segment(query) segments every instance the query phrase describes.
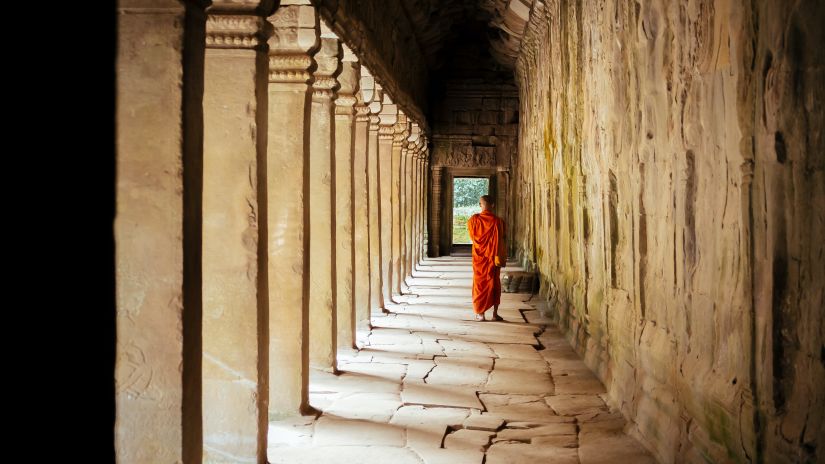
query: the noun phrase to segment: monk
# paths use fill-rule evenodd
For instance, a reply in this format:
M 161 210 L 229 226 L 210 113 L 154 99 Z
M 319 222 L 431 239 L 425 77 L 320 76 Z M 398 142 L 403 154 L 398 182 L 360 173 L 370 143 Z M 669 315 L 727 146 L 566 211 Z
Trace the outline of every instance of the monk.
M 492 320 L 497 321 L 503 320 L 497 313 L 500 302 L 501 291 L 500 270 L 506 263 L 506 253 L 505 230 L 504 221 L 491 212 L 494 206 L 492 199 L 488 194 L 480 197 L 481 212 L 472 216 L 468 222 L 468 229 L 472 244 L 473 285 L 472 292 L 472 298 L 476 321 L 485 321 L 485 312 L 493 306 Z

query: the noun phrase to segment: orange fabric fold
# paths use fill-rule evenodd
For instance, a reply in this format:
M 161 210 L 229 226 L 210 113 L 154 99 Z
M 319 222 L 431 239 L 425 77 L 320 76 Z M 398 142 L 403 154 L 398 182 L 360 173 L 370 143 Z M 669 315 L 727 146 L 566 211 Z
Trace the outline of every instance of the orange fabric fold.
M 495 258 L 498 257 L 501 265 L 505 265 L 506 259 L 506 249 L 504 237 L 504 223 L 501 219 L 488 211 L 483 211 L 470 217 L 467 225 L 470 237 L 473 243 L 472 248 L 473 281 L 472 296 L 474 312 L 479 315 L 493 306 L 500 304 L 501 289 L 500 276 L 500 267 L 495 265 Z

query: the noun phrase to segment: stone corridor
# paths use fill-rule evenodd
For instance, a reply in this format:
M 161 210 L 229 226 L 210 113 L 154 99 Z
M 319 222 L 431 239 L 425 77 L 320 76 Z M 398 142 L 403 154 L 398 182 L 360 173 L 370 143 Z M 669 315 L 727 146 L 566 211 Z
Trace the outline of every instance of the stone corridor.
M 115 333 L 113 448 L 116 462 L 134 464 L 315 463 L 565 463 L 825 463 L 825 47 L 825 0 L 117 0 L 114 205 L 112 214 Z M 495 214 L 504 222 L 507 263 L 522 271 L 507 282 L 501 323 L 471 321 L 469 249 L 452 235 L 467 220 L 455 179 L 483 179 Z
M 408 281 L 411 292 L 389 307 L 389 313 L 372 314 L 372 328 L 358 331 L 358 350 L 338 354 L 338 375 L 317 370 L 310 374 L 310 403 L 318 414 L 270 422 L 268 462 L 289 464 L 312 463 L 474 464 L 535 463 L 651 463 L 655 462 L 636 440 L 623 433 L 624 418 L 605 404 L 605 388 L 578 357 L 552 321 L 536 309 L 536 300 L 530 293 L 503 293 L 500 314 L 506 322 L 473 322 L 470 297 L 471 275 L 469 257 L 445 257 L 424 260 Z

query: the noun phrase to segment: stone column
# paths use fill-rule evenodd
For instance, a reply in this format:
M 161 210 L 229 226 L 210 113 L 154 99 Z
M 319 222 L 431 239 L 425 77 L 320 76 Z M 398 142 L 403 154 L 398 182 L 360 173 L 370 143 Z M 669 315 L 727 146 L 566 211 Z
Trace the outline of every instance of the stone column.
M 402 271 L 405 278 L 412 275 L 412 212 L 413 192 L 412 187 L 414 178 L 412 161 L 413 155 L 412 150 L 407 150 L 405 160 L 405 169 L 407 181 L 405 185 L 405 192 L 403 192 L 405 199 L 404 231 L 405 235 L 405 247 L 402 252 L 405 256 L 405 267 Z M 406 285 L 406 281 L 401 283 Z
M 413 170 L 413 197 L 412 210 L 413 216 L 412 229 L 413 255 L 412 253 L 413 270 L 417 261 L 417 253 L 415 253 L 415 248 L 418 241 L 418 233 L 416 217 L 419 209 L 419 204 L 417 195 L 418 189 L 419 175 L 416 160 L 419 153 L 418 144 L 420 136 L 420 129 L 417 123 L 413 123 L 410 129 L 409 136 L 403 141 L 407 146 L 408 150 L 412 152 L 414 169 Z
M 383 93 L 379 84 L 375 84 L 375 96 L 373 101 L 370 105 L 370 118 L 368 142 L 368 177 L 369 199 L 369 231 L 370 285 L 370 310 L 383 310 L 383 295 L 381 289 L 381 258 L 380 235 L 381 226 L 380 222 L 379 175 L 378 137 L 380 117 L 378 115 L 381 111 L 382 106 L 381 99 Z
M 365 66 L 361 66 L 361 89 L 358 93 L 359 101 L 355 108 L 356 112 L 354 143 L 353 177 L 354 238 L 354 289 L 355 321 L 357 329 L 368 325 L 370 316 L 370 258 L 369 235 L 369 188 L 367 170 L 370 111 L 369 104 L 373 100 L 374 88 L 374 80 Z
M 426 138 L 422 142 L 422 154 L 423 158 L 422 169 L 422 198 L 423 206 L 421 214 L 423 241 L 421 251 L 422 259 L 427 255 L 429 244 L 432 239 L 430 232 L 429 222 L 430 194 L 431 189 L 429 161 Z
M 440 241 L 440 222 L 441 184 L 442 166 L 431 166 L 432 183 L 430 187 L 429 198 L 430 202 L 428 232 L 428 252 L 430 257 L 437 257 L 441 256 Z
M 266 231 L 268 251 L 268 279 L 270 350 L 270 420 L 308 411 L 309 313 L 309 211 L 308 206 L 309 138 L 310 104 L 312 76 L 310 70 L 314 65 L 313 55 L 319 44 L 319 18 L 308 0 L 282 0 L 279 8 L 269 19 L 274 27 L 274 35 L 270 38 L 268 124 L 266 202 L 267 210 Z
M 406 270 L 407 266 L 406 262 L 408 258 L 407 252 L 406 217 L 408 207 L 407 186 L 409 182 L 409 173 L 407 164 L 408 150 L 407 146 L 402 146 L 400 162 L 400 202 L 400 215 L 399 219 L 400 237 L 400 280 L 399 285 L 402 293 L 408 293 L 408 289 L 405 284 Z
M 400 176 L 399 209 L 400 250 L 399 255 L 399 261 L 400 265 L 399 272 L 399 292 L 403 293 L 407 293 L 408 289 L 405 284 L 405 273 L 407 256 L 406 249 L 405 219 L 407 206 L 406 186 L 409 181 L 407 167 L 406 159 L 408 155 L 408 147 L 402 145 L 400 152 L 399 168 Z
M 420 206 L 420 152 L 416 144 L 413 148 L 413 171 L 414 175 L 413 190 L 413 199 L 412 240 L 412 270 L 415 270 L 420 258 L 418 253 L 420 240 L 419 216 Z
M 506 167 L 498 167 L 496 174 L 497 202 L 496 209 L 496 214 L 504 220 L 506 237 L 505 240 L 507 243 L 507 250 L 510 249 L 509 245 L 512 239 L 512 233 L 511 222 L 509 216 L 509 207 L 508 203 L 509 195 L 509 169 Z M 580 187 L 582 196 L 586 195 L 586 180 L 582 177 Z M 583 199 L 581 204 L 586 204 Z
M 385 309 L 387 303 L 391 303 L 392 287 L 391 264 L 392 252 L 391 248 L 392 226 L 392 209 L 391 196 L 392 174 L 392 148 L 394 132 L 394 126 L 398 119 L 398 109 L 386 93 L 383 96 L 383 104 L 380 114 L 378 150 L 379 168 L 380 223 L 381 227 L 380 236 L 381 258 L 381 290 Z
M 314 73 L 310 123 L 309 208 L 310 241 L 309 254 L 309 296 L 310 366 L 334 373 L 336 365 L 337 333 L 335 272 L 336 254 L 334 243 L 336 243 L 334 217 L 336 211 L 333 196 L 335 190 L 333 162 L 334 152 L 334 115 L 333 102 L 338 85 L 336 78 L 338 74 L 342 51 L 339 39 L 329 35 L 323 26 L 320 48 L 315 56 L 317 67 Z
M 407 126 L 406 117 L 400 112 L 398 124 L 395 125 L 394 132 L 392 150 L 392 193 L 391 211 L 392 233 L 392 253 L 391 268 L 392 292 L 397 295 L 401 294 L 400 284 L 403 278 L 401 274 L 401 234 L 400 223 L 401 212 L 400 207 L 401 153 L 403 144 L 404 134 Z
M 203 119 L 202 112 L 206 2 L 161 0 L 118 1 L 116 67 L 116 180 L 116 214 L 114 225 L 116 248 L 116 293 L 115 448 L 118 462 L 200 462 L 202 458 L 201 399 L 201 263 Z
M 259 186 L 266 178 L 259 160 L 265 159 L 267 107 L 267 56 L 263 17 L 273 12 L 274 3 L 248 2 L 242 5 L 225 0 L 216 2 L 208 9 L 203 104 L 204 117 L 203 208 L 203 311 L 202 325 L 203 343 L 203 432 L 204 462 L 223 462 L 227 456 L 248 462 L 266 463 L 268 380 L 268 328 L 265 324 L 268 310 L 265 298 L 258 297 L 266 291 L 266 254 L 260 253 L 259 248 L 265 249 L 265 239 L 259 244 L 259 224 L 265 223 L 266 208 L 260 208 Z
M 354 282 L 354 230 L 353 187 L 354 119 L 356 99 L 355 95 L 359 88 L 360 66 L 353 52 L 343 44 L 342 70 L 338 77 L 339 87 L 335 104 L 335 210 L 334 214 L 336 227 L 336 289 L 337 341 L 339 347 L 350 348 L 355 347 Z

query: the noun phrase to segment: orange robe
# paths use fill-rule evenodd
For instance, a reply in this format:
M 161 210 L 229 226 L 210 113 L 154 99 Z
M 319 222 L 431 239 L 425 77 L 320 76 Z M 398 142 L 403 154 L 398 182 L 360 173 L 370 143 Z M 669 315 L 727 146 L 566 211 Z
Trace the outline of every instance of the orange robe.
M 482 211 L 481 213 L 472 215 L 468 222 L 469 235 L 473 243 L 472 248 L 473 282 L 472 297 L 475 314 L 481 314 L 491 307 L 500 304 L 501 289 L 500 276 L 500 266 L 495 265 L 497 256 L 500 265 L 504 265 L 506 260 L 506 247 L 504 237 L 505 227 L 502 219 L 487 211 Z

